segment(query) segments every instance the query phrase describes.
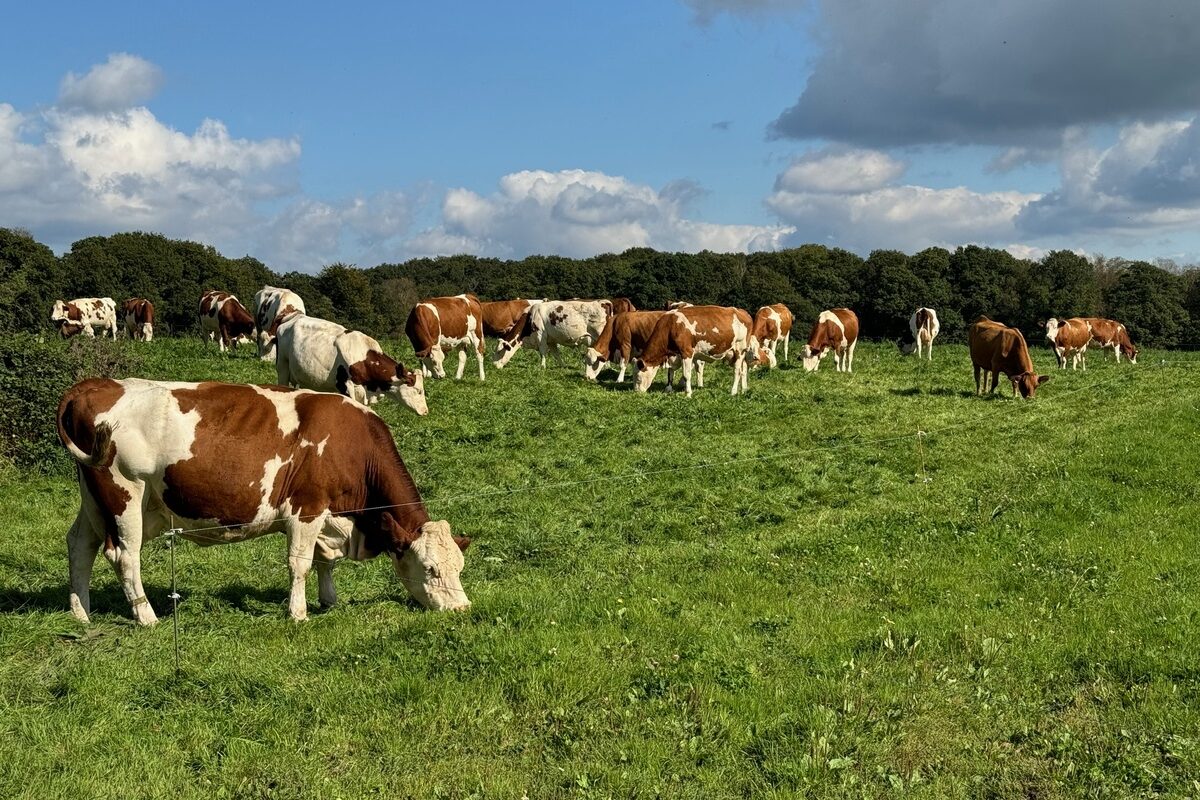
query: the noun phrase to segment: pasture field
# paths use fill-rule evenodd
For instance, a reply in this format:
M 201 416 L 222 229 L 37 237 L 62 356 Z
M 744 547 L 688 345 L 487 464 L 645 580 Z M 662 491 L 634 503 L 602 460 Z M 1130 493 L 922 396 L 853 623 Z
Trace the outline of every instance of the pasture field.
M 138 631 L 107 563 L 96 564 L 91 628 L 67 613 L 65 534 L 79 502 L 73 479 L 2 473 L 0 504 L 8 529 L 0 539 L 0 798 L 78 798 L 1019 797 L 1189 796 L 1200 793 L 1200 512 L 1198 500 L 1200 357 L 1147 351 L 1134 368 L 1093 352 L 1089 372 L 1054 372 L 1033 401 L 975 397 L 965 347 L 939 346 L 931 365 L 900 356 L 893 345 L 860 344 L 853 375 L 785 369 L 751 373 L 749 395 L 730 398 L 731 369 L 713 365 L 695 398 L 614 388 L 612 372 L 597 386 L 583 382 L 577 360 L 541 372 L 527 351 L 486 380 L 429 382 L 429 417 L 380 403 L 432 515 L 473 539 L 462 580 L 474 606 L 462 615 L 419 611 L 382 560 L 336 568 L 340 605 L 299 625 L 285 619 L 287 576 L 282 536 L 205 550 L 182 542 L 177 552 L 183 670 L 174 672 L 167 547 L 158 539 L 144 551 L 144 578 L 162 625 Z M 224 358 L 192 338 L 146 344 L 149 377 L 273 382 L 274 368 L 242 353 Z M 1050 372 L 1054 357 L 1038 342 L 1034 361 Z M 411 350 L 391 344 L 410 366 Z

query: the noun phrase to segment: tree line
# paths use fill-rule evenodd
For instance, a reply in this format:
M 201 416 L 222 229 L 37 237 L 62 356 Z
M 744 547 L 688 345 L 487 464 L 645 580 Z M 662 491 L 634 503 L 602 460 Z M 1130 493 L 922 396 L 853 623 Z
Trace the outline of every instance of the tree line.
M 60 257 L 23 230 L 0 228 L 0 330 L 50 332 L 49 314 L 54 300 L 90 296 L 145 297 L 155 304 L 160 327 L 177 334 L 195 331 L 198 300 L 206 289 L 230 290 L 248 305 L 262 284 L 286 286 L 304 297 L 309 313 L 380 337 L 401 336 L 408 311 L 423 297 L 471 292 L 483 299 L 628 297 L 641 309 L 661 308 L 670 300 L 737 306 L 753 312 L 761 305 L 782 302 L 790 307 L 803 331 L 822 309 L 845 306 L 859 313 L 864 338 L 906 336 L 909 316 L 921 304 L 937 309 L 945 340 L 965 341 L 966 325 L 982 314 L 1020 328 L 1032 339 L 1048 317 L 1105 316 L 1125 322 L 1136 344 L 1153 347 L 1188 347 L 1200 344 L 1200 268 L 1096 256 L 1090 259 L 1067 250 L 1052 251 L 1039 260 L 1018 259 L 1005 250 L 969 245 L 951 251 L 933 246 L 914 254 L 878 249 L 865 258 L 843 249 L 811 244 L 782 251 L 745 254 L 661 252 L 644 247 L 582 259 L 542 255 L 509 261 L 465 255 L 417 259 L 362 268 L 336 262 L 315 273 L 277 273 L 254 257 L 227 258 L 210 246 L 142 231 L 81 239 Z

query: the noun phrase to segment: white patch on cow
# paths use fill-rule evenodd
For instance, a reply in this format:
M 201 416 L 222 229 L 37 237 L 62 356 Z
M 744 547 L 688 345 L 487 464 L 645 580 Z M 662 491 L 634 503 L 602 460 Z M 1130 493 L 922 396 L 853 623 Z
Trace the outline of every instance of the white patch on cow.
M 421 526 L 418 538 L 398 557 L 392 554 L 394 570 L 401 581 L 416 600 L 431 610 L 466 610 L 471 604 L 461 584 L 460 575 L 465 562 L 462 551 L 452 537 L 449 523 L 444 521 L 430 521 Z
M 282 392 L 275 390 L 268 390 L 256 385 L 250 385 L 251 389 L 271 402 L 276 410 L 278 428 L 285 437 L 294 433 L 299 429 L 300 422 L 295 402 L 297 394 L 293 392 Z

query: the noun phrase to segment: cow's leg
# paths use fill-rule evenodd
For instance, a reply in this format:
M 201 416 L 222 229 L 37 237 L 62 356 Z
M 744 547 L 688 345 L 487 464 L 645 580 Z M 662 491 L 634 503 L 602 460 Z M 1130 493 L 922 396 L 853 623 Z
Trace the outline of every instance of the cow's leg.
M 785 363 L 789 358 L 789 349 L 790 335 L 783 338 L 784 359 Z
M 565 364 L 563 360 L 557 343 L 551 343 L 550 350 L 554 357 L 558 366 L 565 367 Z
M 623 353 L 620 357 L 620 365 L 617 380 L 618 383 L 623 383 L 624 381 L 628 362 L 627 361 Z
M 291 587 L 289 599 L 289 616 L 295 621 L 303 621 L 307 618 L 306 587 L 306 577 L 315 560 L 318 536 L 325 524 L 324 517 L 302 523 L 298 517 L 292 517 L 287 524 L 288 544 L 288 561 L 291 578 Z
M 977 395 L 981 394 L 980 376 L 981 370 L 980 366 L 976 365 L 973 365 L 974 371 L 975 393 Z
M 112 549 L 104 548 L 104 554 L 113 566 L 124 593 L 130 604 L 135 621 L 140 625 L 147 626 L 155 624 L 158 618 L 145 595 L 140 573 L 140 554 L 143 537 L 142 498 L 138 487 L 125 487 L 132 495 L 123 513 L 116 518 L 117 541 Z
M 90 606 L 90 583 L 94 562 L 102 540 L 92 525 L 91 521 L 82 507 L 67 535 L 69 563 L 70 596 L 69 601 L 71 611 L 75 618 L 84 623 L 89 622 Z
M 475 345 L 479 376 L 479 380 L 483 383 L 485 380 L 485 369 L 484 365 L 485 349 L 485 344 L 483 340 L 476 340 Z
M 843 361 L 840 349 L 835 347 L 833 350 L 833 355 L 835 366 L 835 371 L 839 372 L 842 371 L 842 361 Z
M 467 355 L 466 347 L 464 346 L 458 348 L 458 364 L 455 377 L 456 380 L 461 380 L 464 374 L 468 356 Z
M 443 364 L 444 364 L 445 354 L 439 345 L 432 347 L 428 356 L 429 367 L 434 377 L 445 379 L 446 375 Z
M 692 357 L 687 357 L 682 360 L 682 366 L 683 378 L 686 396 L 690 398 L 692 395 L 692 384 L 691 380 L 694 363 Z
M 732 365 L 733 367 L 733 383 L 730 395 L 735 396 L 738 394 L 741 382 L 743 363 L 743 359 L 740 357 L 736 357 Z
M 695 362 L 697 377 L 697 388 L 704 388 L 704 375 L 706 362 L 703 360 L 696 361 L 693 359 Z M 690 388 L 689 390 L 689 397 L 690 395 Z
M 333 563 L 327 560 L 318 558 L 314 562 L 318 577 L 318 594 L 321 607 L 326 608 L 334 606 L 337 600 L 336 591 L 333 579 Z
M 853 363 L 857 339 L 850 343 L 849 350 L 849 357 L 846 372 L 852 372 L 853 367 Z

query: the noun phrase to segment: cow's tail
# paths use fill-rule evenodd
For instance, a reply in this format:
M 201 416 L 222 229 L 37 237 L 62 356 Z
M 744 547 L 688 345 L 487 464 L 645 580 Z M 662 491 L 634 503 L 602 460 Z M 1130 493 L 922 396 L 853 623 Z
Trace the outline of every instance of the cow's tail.
M 113 439 L 113 425 L 104 421 L 95 427 L 91 454 L 86 452 L 73 442 L 66 429 L 64 418 L 67 409 L 60 409 L 57 421 L 59 437 L 67 450 L 82 466 L 94 468 L 111 464 L 115 453 L 115 443 Z

